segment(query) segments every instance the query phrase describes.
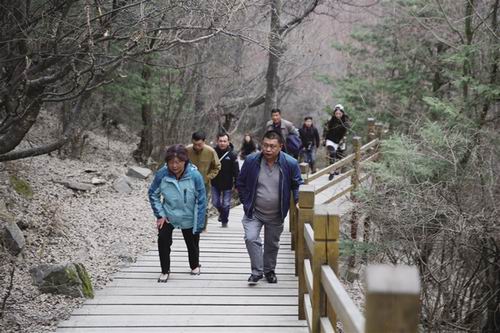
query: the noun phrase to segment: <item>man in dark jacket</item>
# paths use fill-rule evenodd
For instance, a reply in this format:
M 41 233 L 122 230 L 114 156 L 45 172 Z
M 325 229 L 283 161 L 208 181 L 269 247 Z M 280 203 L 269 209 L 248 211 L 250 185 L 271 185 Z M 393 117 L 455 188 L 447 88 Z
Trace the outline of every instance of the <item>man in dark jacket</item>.
M 320 142 L 319 132 L 315 126 L 314 128 L 312 117 L 308 116 L 304 118 L 304 122 L 303 126 L 299 130 L 300 138 L 302 142 L 303 148 L 301 152 L 305 162 L 309 164 L 312 173 L 316 173 L 315 164 L 315 157 L 316 149 L 319 148 Z
M 224 133 L 219 133 L 217 140 L 217 144 L 215 148 L 218 158 L 221 164 L 221 169 L 215 178 L 211 179 L 211 187 L 212 203 L 219 213 L 218 221 L 222 223 L 222 227 L 227 227 L 232 195 L 232 191 L 239 173 L 239 166 L 236 154 L 233 151 L 233 147 L 230 142 L 228 134 Z
M 275 269 L 280 237 L 284 227 L 284 221 L 289 209 L 291 196 L 293 192 L 294 203 L 298 203 L 298 187 L 303 183 L 298 162 L 289 155 L 281 151 L 284 141 L 279 132 L 269 131 L 264 136 L 261 146 L 263 151 L 249 155 L 242 167 L 240 174 L 237 180 L 237 187 L 240 200 L 243 205 L 245 215 L 242 221 L 245 233 L 245 242 L 250 258 L 252 272 L 248 280 L 250 285 L 257 284 L 264 274 L 268 283 L 277 283 Z M 264 226 L 264 251 L 262 251 L 262 240 L 259 233 Z

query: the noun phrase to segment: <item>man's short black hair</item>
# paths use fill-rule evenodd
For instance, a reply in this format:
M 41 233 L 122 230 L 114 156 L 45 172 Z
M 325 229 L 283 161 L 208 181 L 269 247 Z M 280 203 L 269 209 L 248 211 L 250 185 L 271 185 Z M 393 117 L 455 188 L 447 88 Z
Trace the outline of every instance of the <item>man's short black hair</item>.
M 192 134 L 192 140 L 197 141 L 201 140 L 205 141 L 206 137 L 206 136 L 205 132 L 201 131 L 197 131 Z
M 271 110 L 271 114 L 276 113 L 277 113 L 281 114 L 281 110 L 278 108 L 274 108 Z
M 304 119 L 304 121 L 311 120 L 312 122 L 313 118 L 310 116 L 306 116 Z
M 228 133 L 226 132 L 219 132 L 217 135 L 217 139 L 221 138 L 219 137 L 227 136 L 228 140 L 230 140 L 230 137 Z
M 268 131 L 264 134 L 263 139 L 277 139 L 280 144 L 284 144 L 284 139 L 281 133 L 278 132 L 273 130 L 269 130 L 271 131 Z

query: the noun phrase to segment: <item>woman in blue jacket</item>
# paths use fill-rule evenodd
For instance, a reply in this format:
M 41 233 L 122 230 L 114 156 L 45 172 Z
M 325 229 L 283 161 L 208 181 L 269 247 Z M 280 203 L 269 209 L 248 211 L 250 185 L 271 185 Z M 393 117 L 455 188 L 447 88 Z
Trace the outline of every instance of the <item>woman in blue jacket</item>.
M 150 203 L 157 221 L 158 235 L 158 248 L 162 272 L 157 282 L 167 282 L 170 272 L 170 248 L 172 244 L 172 233 L 175 228 L 181 229 L 188 251 L 189 262 L 192 275 L 200 275 L 199 252 L 199 234 L 204 229 L 206 206 L 206 196 L 203 178 L 195 166 L 189 162 L 186 148 L 182 145 L 178 144 L 169 147 L 166 151 L 165 166 L 158 170 L 148 192 Z

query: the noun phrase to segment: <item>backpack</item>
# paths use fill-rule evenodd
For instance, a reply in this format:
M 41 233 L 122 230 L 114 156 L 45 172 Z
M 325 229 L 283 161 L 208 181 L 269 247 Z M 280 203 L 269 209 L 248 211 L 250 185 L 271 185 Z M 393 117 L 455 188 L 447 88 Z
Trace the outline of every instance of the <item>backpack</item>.
M 289 133 L 286 139 L 286 150 L 288 154 L 296 156 L 299 154 L 302 147 L 302 142 L 299 136 L 293 133 Z

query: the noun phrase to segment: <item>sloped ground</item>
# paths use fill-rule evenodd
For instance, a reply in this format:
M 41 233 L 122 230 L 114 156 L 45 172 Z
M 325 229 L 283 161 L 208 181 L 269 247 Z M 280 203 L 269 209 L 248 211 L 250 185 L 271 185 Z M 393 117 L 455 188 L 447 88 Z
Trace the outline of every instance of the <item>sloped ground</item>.
M 14 262 L 15 270 L 11 294 L 6 301 L 4 315 L 0 320 L 1 332 L 45 332 L 54 330 L 58 320 L 66 318 L 84 300 L 48 294 L 41 294 L 32 282 L 28 269 L 43 263 L 54 264 L 68 262 L 80 262 L 84 264 L 91 276 L 95 289 L 102 288 L 110 279 L 110 274 L 115 272 L 129 260 L 154 245 L 156 236 L 153 218 L 146 194 L 150 180 L 132 180 L 133 191 L 128 194 L 117 193 L 112 186 L 113 181 L 127 171 L 126 164 L 132 164 L 130 157 L 135 144 L 113 140 L 109 142 L 105 136 L 90 133 L 88 141 L 81 160 L 60 159 L 54 154 L 0 164 L 0 199 L 17 222 L 27 228 L 23 231 L 27 244 L 17 259 L 0 249 L 0 308 L 9 288 L 10 276 Z M 93 187 L 89 192 L 76 192 L 57 182 L 71 180 L 86 183 L 96 176 L 106 179 L 106 184 Z M 27 181 L 32 188 L 33 196 L 29 199 L 15 192 L 10 181 L 12 176 Z M 51 131 L 39 129 L 39 135 L 32 134 L 27 138 L 34 144 L 48 139 L 45 135 Z

